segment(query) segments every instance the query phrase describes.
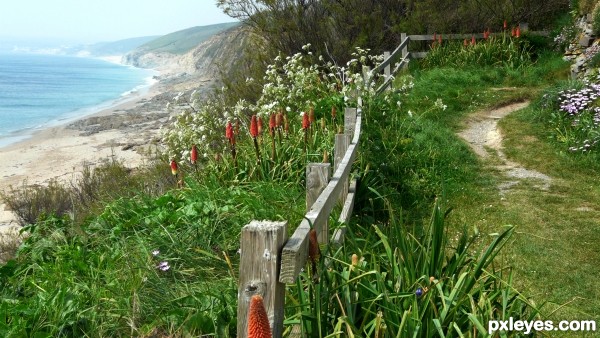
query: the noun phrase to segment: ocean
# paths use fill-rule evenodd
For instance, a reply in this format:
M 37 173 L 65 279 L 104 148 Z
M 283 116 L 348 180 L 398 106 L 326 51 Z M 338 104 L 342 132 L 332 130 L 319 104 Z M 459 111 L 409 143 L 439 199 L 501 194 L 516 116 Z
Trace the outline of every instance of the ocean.
M 26 138 L 34 131 L 69 121 L 111 106 L 135 92 L 149 87 L 153 82 L 154 71 L 126 66 L 95 58 L 38 54 L 27 54 L 8 53 L 0 55 L 0 147 Z

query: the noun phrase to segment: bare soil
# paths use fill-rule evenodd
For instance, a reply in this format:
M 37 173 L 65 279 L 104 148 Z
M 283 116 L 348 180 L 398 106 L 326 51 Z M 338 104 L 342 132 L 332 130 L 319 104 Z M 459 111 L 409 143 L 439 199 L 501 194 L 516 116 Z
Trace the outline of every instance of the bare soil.
M 476 113 L 469 117 L 466 122 L 466 129 L 457 134 L 466 141 L 477 155 L 483 159 L 490 160 L 497 159 L 492 166 L 498 170 L 507 178 L 497 186 L 502 197 L 512 188 L 518 184 L 525 181 L 530 181 L 534 187 L 545 191 L 549 190 L 552 180 L 549 176 L 535 170 L 525 168 L 524 166 L 516 162 L 509 160 L 504 153 L 502 144 L 503 138 L 501 131 L 498 126 L 498 121 L 504 117 L 514 112 L 525 108 L 529 105 L 529 101 L 524 101 L 511 104 L 490 110 L 484 110 Z

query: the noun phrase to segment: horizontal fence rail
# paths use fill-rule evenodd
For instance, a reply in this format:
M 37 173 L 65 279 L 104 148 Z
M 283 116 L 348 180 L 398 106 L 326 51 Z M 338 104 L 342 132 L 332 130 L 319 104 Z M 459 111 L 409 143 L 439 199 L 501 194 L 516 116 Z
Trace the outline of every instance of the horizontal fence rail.
M 474 38 L 479 40 L 484 39 L 484 33 L 458 34 L 442 34 L 428 35 L 408 35 L 409 41 L 435 41 L 441 37 L 442 40 L 459 40 L 470 39 Z M 549 36 L 549 31 L 530 31 L 527 29 L 528 25 L 523 23 L 520 25 L 522 32 L 529 35 L 538 36 Z M 418 59 L 426 57 L 426 55 L 429 53 L 425 51 L 412 51 L 408 52 L 410 59 Z M 489 37 L 497 37 L 510 34 L 512 33 L 509 31 L 505 31 L 501 32 L 489 33 Z

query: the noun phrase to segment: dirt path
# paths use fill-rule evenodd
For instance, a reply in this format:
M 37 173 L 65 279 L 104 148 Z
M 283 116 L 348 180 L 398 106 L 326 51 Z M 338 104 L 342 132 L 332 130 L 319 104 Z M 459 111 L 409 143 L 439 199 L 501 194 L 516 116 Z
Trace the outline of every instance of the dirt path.
M 506 176 L 506 180 L 499 184 L 498 188 L 501 196 L 504 196 L 512 187 L 525 180 L 530 180 L 534 182 L 533 186 L 541 190 L 547 191 L 550 187 L 552 178 L 544 174 L 534 170 L 527 169 L 520 164 L 509 160 L 504 153 L 502 143 L 503 138 L 498 126 L 498 121 L 513 112 L 525 108 L 529 105 L 529 101 L 515 103 L 491 110 L 486 110 L 473 114 L 466 122 L 467 126 L 465 130 L 461 131 L 458 135 L 466 141 L 477 155 L 484 159 L 498 158 L 499 163 L 493 166 L 499 170 Z

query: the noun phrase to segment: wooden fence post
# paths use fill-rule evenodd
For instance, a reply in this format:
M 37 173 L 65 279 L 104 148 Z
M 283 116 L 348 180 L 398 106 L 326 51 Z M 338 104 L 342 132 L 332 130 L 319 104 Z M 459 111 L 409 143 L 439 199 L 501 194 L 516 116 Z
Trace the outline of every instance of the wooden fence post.
M 328 184 L 331 177 L 331 164 L 327 163 L 308 163 L 306 170 L 306 211 L 308 212 L 319 196 Z M 328 222 L 326 221 L 322 224 L 313 224 L 314 229 L 317 231 L 317 238 L 319 243 L 328 243 L 329 235 Z
M 347 135 L 353 136 L 355 128 L 357 115 L 357 109 L 355 108 L 345 108 L 344 119 L 344 133 Z
M 391 75 L 391 66 L 389 63 L 384 69 L 384 81 L 387 81 Z M 384 60 L 386 60 L 390 58 L 391 54 L 389 51 L 385 51 L 384 54 Z
M 402 55 L 401 53 L 402 59 L 407 58 L 409 53 L 408 50 L 408 43 L 402 50 Z M 403 41 L 407 38 L 407 34 L 405 33 L 401 33 L 401 41 Z M 403 68 L 407 67 L 406 63 L 403 67 Z
M 335 134 L 334 163 L 334 172 L 337 170 L 350 144 L 351 140 L 351 136 L 347 134 Z M 341 191 L 339 198 L 339 202 L 343 205 L 345 202 L 348 192 L 348 185 L 344 184 Z
M 241 239 L 241 249 L 240 270 L 238 287 L 237 330 L 237 337 L 243 338 L 247 337 L 248 315 L 249 306 L 252 296 L 257 294 L 262 296 L 274 337 L 281 337 L 283 332 L 285 284 L 279 282 L 279 276 L 281 260 L 281 251 L 287 239 L 287 222 L 252 221 L 242 228 Z

